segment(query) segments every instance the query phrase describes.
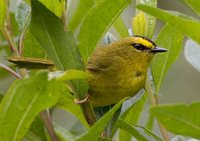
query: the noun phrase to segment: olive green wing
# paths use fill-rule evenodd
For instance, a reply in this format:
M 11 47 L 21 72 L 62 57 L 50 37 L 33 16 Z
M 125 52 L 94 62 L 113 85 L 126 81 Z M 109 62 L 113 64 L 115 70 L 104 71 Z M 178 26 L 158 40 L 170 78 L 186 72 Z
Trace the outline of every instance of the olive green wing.
M 91 72 L 99 72 L 107 70 L 113 63 L 113 59 L 112 56 L 111 56 L 107 53 L 106 48 L 98 48 L 100 49 L 96 49 L 92 56 L 90 58 L 86 66 L 86 69 Z

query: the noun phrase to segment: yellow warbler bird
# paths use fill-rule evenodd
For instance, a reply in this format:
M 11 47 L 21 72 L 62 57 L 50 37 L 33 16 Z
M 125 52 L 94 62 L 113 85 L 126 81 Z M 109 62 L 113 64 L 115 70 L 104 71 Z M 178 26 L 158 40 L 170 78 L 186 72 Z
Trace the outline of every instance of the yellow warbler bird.
M 89 89 L 88 93 L 89 97 L 89 101 L 92 106 L 103 106 L 110 105 L 116 103 L 122 99 L 126 97 L 131 97 L 137 94 L 140 89 L 144 88 L 147 72 L 148 67 L 154 55 L 161 52 L 166 52 L 167 50 L 163 48 L 158 48 L 154 42 L 147 38 L 142 36 L 135 36 L 131 37 L 127 37 L 120 40 L 114 42 L 104 47 L 98 47 L 90 58 L 87 64 L 86 68 L 89 73 L 93 75 L 93 78 L 89 82 Z

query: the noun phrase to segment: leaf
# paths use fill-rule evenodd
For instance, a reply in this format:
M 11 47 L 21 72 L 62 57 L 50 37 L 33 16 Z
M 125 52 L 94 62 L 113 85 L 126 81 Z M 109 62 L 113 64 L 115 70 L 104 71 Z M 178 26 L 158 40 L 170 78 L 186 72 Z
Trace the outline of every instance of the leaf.
M 183 136 L 180 136 L 179 135 L 174 137 L 174 138 L 171 139 L 171 141 L 187 141 Z M 190 141 L 188 140 L 188 141 Z M 194 141 L 196 141 L 194 140 Z
M 188 136 L 200 139 L 200 113 L 199 109 L 200 107 L 200 103 L 198 102 L 194 103 L 188 104 L 181 104 L 167 105 L 163 105 L 152 107 L 150 110 L 151 114 L 152 114 L 170 131 L 176 134 Z
M 14 63 L 14 65 L 15 63 L 17 67 L 22 68 L 37 69 L 45 69 L 54 67 L 53 61 L 52 63 L 50 60 L 48 60 L 37 58 L 32 58 L 16 57 L 7 57 L 6 59 L 10 62 Z
M 11 73 L 6 70 L 1 68 L 0 69 L 0 79 L 2 80 L 4 78 L 8 77 L 10 74 Z M 13 68 L 13 66 L 9 66 L 7 67 Z
M 12 34 L 14 38 L 15 36 L 15 39 L 14 39 L 16 43 L 17 43 L 17 42 L 19 38 L 20 31 L 19 30 L 18 24 L 15 17 L 15 13 L 10 13 L 10 19 L 12 27 Z
M 154 33 L 156 21 L 155 17 L 152 16 L 146 13 L 145 14 L 145 26 L 143 30 L 145 31 L 144 34 L 141 34 L 147 37 L 152 38 L 152 37 Z M 136 3 L 136 5 L 141 4 L 143 4 L 154 7 L 157 7 L 157 0 L 152 0 L 154 1 L 150 0 L 137 0 Z M 136 10 L 136 14 L 138 15 L 141 11 Z M 138 35 L 140 35 L 139 33 Z
M 61 70 L 74 69 L 78 69 L 82 70 L 83 66 L 80 55 L 76 46 L 73 36 L 71 32 L 65 32 L 64 30 L 64 26 L 61 20 L 57 17 L 41 4 L 38 1 L 32 0 L 32 17 L 30 26 L 30 30 L 41 46 L 46 52 L 48 56 L 54 63 L 57 68 Z M 76 97 L 81 98 L 85 98 L 85 94 L 87 93 L 88 86 L 87 81 L 83 80 L 79 80 L 81 81 L 71 81 L 72 84 L 74 88 L 77 92 L 74 92 Z
M 68 29 L 71 31 L 75 31 L 75 30 L 80 24 L 84 18 L 86 14 L 94 4 L 93 0 L 80 0 L 76 9 L 76 10 L 72 15 L 72 17 L 68 24 Z
M 0 0 L 0 7 L 1 5 L 0 12 L 0 29 L 3 29 L 4 23 L 4 19 L 6 15 L 6 1 L 4 0 Z
M 136 124 L 139 118 L 142 111 L 147 98 L 147 94 L 143 92 L 143 94 L 141 95 L 135 95 L 139 97 L 133 97 L 131 101 L 131 99 L 125 102 L 124 103 L 123 105 L 124 107 L 124 104 L 128 104 L 129 108 L 125 111 L 121 117 L 125 122 L 131 126 Z M 131 140 L 132 137 L 126 132 L 122 130 L 120 130 L 120 140 Z M 122 108 L 123 109 L 123 106 Z
M 193 41 L 191 40 L 187 40 L 185 44 L 185 46 L 184 53 L 187 61 L 196 69 L 200 72 L 200 61 L 199 63 L 200 57 L 200 45 L 199 45 Z
M 38 41 L 39 42 L 41 46 L 47 53 L 49 57 L 53 60 L 55 64 L 58 69 L 65 70 L 69 68 L 78 68 L 80 69 L 84 67 L 81 64 L 81 59 L 76 48 L 76 46 L 71 32 L 65 32 L 61 20 L 60 20 L 47 9 L 37 1 L 33 0 L 32 1 L 32 16 L 30 28 L 30 31 Z
M 24 136 L 24 140 L 33 141 L 44 141 L 42 140 L 37 136 L 35 134 L 28 130 L 25 137 Z
M 166 25 L 161 31 L 158 36 L 157 41 L 156 39 L 156 44 L 161 47 L 165 48 L 169 51 L 168 52 L 161 54 L 157 54 L 154 59 L 152 63 L 152 72 L 154 80 L 154 82 L 156 86 L 156 93 L 158 94 L 161 84 L 168 70 L 173 63 L 174 63 L 178 56 L 182 48 L 183 36 L 181 33 L 174 28 L 168 25 Z
M 79 138 L 81 134 L 82 135 L 87 132 L 88 129 L 90 129 L 89 125 L 87 123 L 87 128 L 85 125 L 85 127 L 80 124 L 80 122 L 77 122 L 74 124 L 73 125 L 70 129 L 70 132 L 77 137 L 79 136 Z
M 119 119 L 116 124 L 117 124 L 116 126 L 122 129 L 130 134 L 137 139 L 143 141 L 163 141 L 160 137 L 154 134 L 150 131 L 141 126 L 136 126 L 138 125 L 132 126 L 130 125 L 121 119 Z
M 121 37 L 128 37 L 129 35 L 129 33 L 121 17 L 118 17 L 113 24 L 113 25 L 115 29 L 118 33 L 120 36 Z
M 131 1 L 129 0 L 112 0 L 106 1 L 108 0 L 101 0 L 103 1 L 97 3 L 87 14 L 84 19 L 81 25 L 80 30 L 78 34 L 78 39 L 79 43 L 78 47 L 83 58 L 84 62 L 87 62 L 88 57 L 89 57 L 94 49 L 98 43 L 103 37 L 106 32 L 115 20 L 119 15 L 128 5 Z M 102 17 L 103 15 L 103 19 L 102 21 Z
M 137 14 L 132 20 L 132 25 L 133 27 L 132 28 L 134 32 L 134 35 L 137 35 L 146 36 L 146 29 L 147 31 L 146 27 L 147 28 L 146 24 L 147 24 L 145 16 L 143 12 L 141 12 Z
M 60 17 L 62 16 L 63 9 L 65 0 L 51 0 L 51 2 L 48 1 L 50 0 L 38 0 L 44 5 L 57 16 Z
M 31 9 L 30 7 L 26 2 L 22 1 L 18 1 L 16 6 L 16 10 L 15 15 L 16 21 L 18 24 L 19 30 L 22 31 L 23 31 L 23 30 L 25 26 L 29 21 L 30 13 L 31 13 Z
M 200 15 L 200 5 L 199 7 L 200 3 L 200 2 L 195 0 L 181 0 L 184 2 L 195 12 L 199 15 Z
M 58 106 L 60 108 L 61 108 L 71 113 L 76 116 L 86 128 L 89 128 L 89 126 L 86 121 L 82 113 L 80 106 L 74 103 L 74 101 L 75 97 L 68 92 L 64 93 L 66 94 L 62 94 L 57 104 L 55 105 Z
M 4 96 L 1 92 L 0 95 L 0 104 L 3 99 Z
M 24 57 L 39 58 L 45 58 L 46 56 L 44 49 L 42 48 L 41 47 L 37 40 L 36 39 L 30 32 L 31 31 L 27 31 L 24 41 L 23 55 Z
M 77 70 L 67 70 L 67 71 L 63 73 L 63 75 L 58 78 L 59 80 L 64 81 L 68 80 L 81 79 L 88 79 L 92 77 L 91 75 L 83 71 Z
M 137 8 L 145 12 L 146 12 L 151 15 L 156 17 L 160 20 L 166 22 L 177 30 L 183 34 L 185 34 L 193 39 L 199 43 L 200 43 L 200 37 L 198 33 L 200 33 L 200 23 L 199 21 L 194 19 L 195 18 L 188 18 L 188 16 L 186 16 L 177 12 L 175 13 L 177 14 L 173 14 L 169 12 L 162 10 L 158 8 L 154 8 L 149 6 L 143 5 L 138 5 Z
M 154 117 L 150 114 L 149 113 L 148 119 L 146 123 L 145 127 L 150 130 L 153 130 L 154 124 Z
M 67 130 L 55 123 L 54 124 L 54 129 L 56 133 L 57 137 L 58 135 L 59 141 L 75 141 L 75 136 Z
M 123 102 L 125 100 L 122 100 L 119 102 L 110 110 L 100 119 L 95 123 L 89 131 L 90 132 L 88 132 L 84 135 L 80 137 L 77 141 L 83 141 L 88 140 L 95 141 L 99 139 L 97 138 L 99 138 L 101 134 L 104 130 L 108 122 L 110 121 L 114 114 L 119 108 Z
M 18 80 L 13 83 L 9 89 L 0 105 L 0 140 L 5 141 L 21 141 L 21 140 L 27 131 L 29 127 L 34 119 L 41 111 L 54 105 L 57 101 L 61 92 L 65 91 L 65 86 L 61 83 L 58 81 L 53 80 L 49 81 L 48 82 L 47 74 L 43 73 L 41 73 L 28 79 Z
M 46 133 L 45 134 L 45 129 L 44 124 L 42 120 L 39 116 L 36 116 L 36 117 L 33 121 L 29 129 L 29 130 L 28 134 L 30 132 L 35 135 L 39 138 L 41 139 L 39 140 L 46 141 L 47 141 L 47 139 L 45 135 Z M 27 134 L 26 135 L 27 137 Z

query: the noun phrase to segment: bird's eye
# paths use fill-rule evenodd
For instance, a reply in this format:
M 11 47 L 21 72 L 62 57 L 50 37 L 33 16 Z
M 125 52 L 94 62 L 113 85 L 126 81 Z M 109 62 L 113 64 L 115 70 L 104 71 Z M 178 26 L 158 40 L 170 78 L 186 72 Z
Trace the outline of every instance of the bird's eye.
M 147 47 L 146 47 L 141 44 L 136 43 L 132 45 L 134 46 L 133 47 L 137 49 L 138 50 L 147 50 Z

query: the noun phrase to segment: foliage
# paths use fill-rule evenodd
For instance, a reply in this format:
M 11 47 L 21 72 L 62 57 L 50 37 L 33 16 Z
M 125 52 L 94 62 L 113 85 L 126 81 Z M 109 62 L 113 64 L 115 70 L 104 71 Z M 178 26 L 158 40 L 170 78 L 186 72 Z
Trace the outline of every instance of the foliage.
M 15 71 L 15 66 L 6 63 L 0 63 L 1 79 L 11 75 L 21 79 L 13 81 L 5 95 L 0 94 L 0 140 L 13 141 L 19 141 L 26 139 L 33 141 L 45 141 L 50 140 L 55 141 L 60 140 L 64 141 L 89 140 L 112 140 L 113 136 L 119 140 L 130 140 L 133 138 L 144 141 L 155 141 L 168 140 L 168 136 L 164 129 L 176 134 L 190 137 L 200 139 L 200 114 L 199 110 L 200 106 L 199 102 L 188 104 L 161 105 L 157 104 L 159 91 L 167 72 L 172 64 L 175 62 L 181 51 L 184 37 L 186 36 L 194 40 L 195 42 L 200 43 L 200 21 L 192 17 L 178 12 L 166 11 L 156 7 L 158 0 L 138 0 L 135 2 L 137 6 L 136 13 L 132 20 L 132 32 L 135 34 L 145 36 L 152 38 L 154 34 L 156 18 L 164 22 L 165 24 L 158 34 L 156 41 L 157 45 L 168 49 L 167 53 L 161 56 L 156 56 L 151 65 L 151 70 L 148 76 L 146 87 L 146 92 L 142 91 L 134 97 L 128 100 L 124 99 L 118 103 L 103 116 L 90 128 L 83 115 L 92 116 L 92 106 L 88 103 L 78 105 L 74 103 L 74 99 L 85 99 L 88 88 L 88 80 L 92 77 L 85 72 L 85 64 L 95 48 L 102 40 L 112 26 L 120 37 L 128 36 L 128 30 L 121 15 L 125 8 L 132 4 L 132 0 L 103 0 L 99 1 L 87 0 L 78 0 L 74 10 L 70 9 L 70 3 L 66 0 L 52 0 L 52 2 L 44 0 L 19 0 L 15 6 L 16 12 L 11 12 L 9 7 L 11 3 L 5 0 L 0 0 L 0 52 L 13 57 L 28 57 L 44 59 L 49 59 L 55 64 L 55 68 L 47 70 L 32 70 L 19 68 L 19 71 Z M 80 134 L 76 133 L 73 128 L 65 128 L 59 125 L 52 119 L 55 107 L 66 111 L 74 115 L 78 120 L 78 128 L 85 129 Z M 198 70 L 200 70 L 199 55 L 199 46 L 191 40 L 187 40 L 184 52 L 188 62 Z M 148 96 L 151 101 L 150 115 L 148 121 L 147 126 L 140 125 L 139 121 L 143 115 L 143 107 L 145 106 Z M 199 7 L 200 1 L 188 0 L 181 0 L 185 5 L 189 7 L 199 16 L 200 11 Z M 162 137 L 150 128 L 155 118 L 161 127 Z M 106 126 L 110 125 L 110 138 L 102 139 L 104 135 Z M 115 122 L 110 122 L 113 118 L 119 111 L 119 115 L 115 117 Z M 103 39 L 110 43 L 110 36 Z M 115 134 L 119 130 L 119 137 Z M 67 15 L 68 11 L 72 15 Z M 175 136 L 179 140 L 179 136 Z M 184 140 L 183 136 L 180 140 Z

